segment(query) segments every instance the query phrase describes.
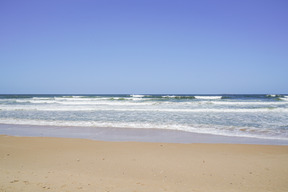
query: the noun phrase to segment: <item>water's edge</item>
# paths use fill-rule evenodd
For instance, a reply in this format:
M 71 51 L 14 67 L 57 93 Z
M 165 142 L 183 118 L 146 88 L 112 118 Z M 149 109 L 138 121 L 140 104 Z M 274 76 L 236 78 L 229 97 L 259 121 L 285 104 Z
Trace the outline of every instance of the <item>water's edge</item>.
M 169 143 L 219 143 L 242 144 L 250 144 L 273 145 L 288 145 L 288 140 L 268 139 L 263 139 L 244 137 L 222 136 L 218 135 L 194 133 L 182 131 L 161 129 L 148 129 L 126 128 L 114 128 L 92 127 L 75 127 L 53 126 L 24 125 L 8 124 L 0 124 L 0 135 L 18 136 L 39 137 L 51 137 L 74 138 L 80 138 L 103 141 L 127 141 L 146 142 Z

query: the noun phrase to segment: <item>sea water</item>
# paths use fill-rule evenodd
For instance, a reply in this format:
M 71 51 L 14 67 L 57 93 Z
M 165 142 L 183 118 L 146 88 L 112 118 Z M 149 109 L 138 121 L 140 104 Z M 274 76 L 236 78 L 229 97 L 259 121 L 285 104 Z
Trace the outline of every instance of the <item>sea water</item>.
M 146 128 L 177 130 L 196 133 L 205 133 L 226 136 L 236 136 L 256 138 L 288 140 L 288 95 L 173 95 L 169 95 L 0 95 L 0 124 L 56 126 L 99 127 L 148 129 Z

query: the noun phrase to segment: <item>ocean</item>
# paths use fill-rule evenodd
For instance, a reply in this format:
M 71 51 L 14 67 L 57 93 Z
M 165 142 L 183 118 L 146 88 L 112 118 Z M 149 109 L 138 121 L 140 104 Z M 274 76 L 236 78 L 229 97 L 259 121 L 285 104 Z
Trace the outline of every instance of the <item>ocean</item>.
M 27 125 L 69 127 L 92 127 L 110 128 L 161 129 L 226 136 L 284 140 L 288 141 L 288 95 L 175 95 L 171 94 L 163 95 L 148 95 L 143 95 L 0 95 L 0 124 L 21 125 Z

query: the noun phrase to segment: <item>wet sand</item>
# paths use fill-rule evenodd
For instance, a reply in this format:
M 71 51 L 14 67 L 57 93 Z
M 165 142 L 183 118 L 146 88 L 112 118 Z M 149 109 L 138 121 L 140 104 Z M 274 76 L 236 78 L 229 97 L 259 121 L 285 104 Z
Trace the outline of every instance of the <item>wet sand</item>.
M 149 191 L 153 192 L 170 191 L 188 192 L 247 191 L 264 191 L 283 192 L 288 190 L 288 146 L 268 145 L 224 144 L 194 144 L 139 142 L 117 142 L 97 141 L 85 139 L 34 137 L 16 137 L 1 135 L 0 140 L 0 192 L 21 191 L 67 191 L 71 192 L 75 191 L 124 192 L 130 191 L 145 192 Z
M 0 135 L 22 136 L 35 137 L 50 137 L 73 138 L 79 138 L 95 140 L 100 141 L 129 141 L 146 142 L 179 143 L 217 143 L 250 144 L 278 145 L 288 145 L 288 140 L 278 139 L 266 139 L 247 137 L 225 136 L 209 134 L 205 134 L 188 132 L 175 130 L 163 129 L 124 128 L 92 127 L 78 127 L 76 126 L 72 127 L 58 126 L 30 125 L 26 125 L 0 124 Z

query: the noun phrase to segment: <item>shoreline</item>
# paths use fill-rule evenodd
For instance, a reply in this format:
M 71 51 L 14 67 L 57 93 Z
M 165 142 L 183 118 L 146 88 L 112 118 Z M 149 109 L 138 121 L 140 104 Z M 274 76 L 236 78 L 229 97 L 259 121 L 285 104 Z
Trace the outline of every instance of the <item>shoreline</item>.
M 0 191 L 28 192 L 33 191 L 67 191 L 74 192 L 78 191 L 121 192 L 132 191 L 143 192 L 148 191 L 171 192 L 179 191 L 184 192 L 202 192 L 229 191 L 242 192 L 266 191 L 283 192 L 288 189 L 288 146 L 266 145 L 212 144 L 149 143 L 145 142 L 118 142 L 96 141 L 87 139 L 65 138 L 30 137 L 2 136 L 0 138 Z
M 30 137 L 49 137 L 72 138 L 88 139 L 92 140 L 101 141 L 110 141 L 119 142 L 132 141 L 136 142 L 169 143 L 210 143 L 245 144 L 278 145 L 288 145 L 288 140 L 276 139 L 265 139 L 248 137 L 234 136 L 227 136 L 208 134 L 187 132 L 178 130 L 154 129 L 120 128 L 86 127 L 54 126 L 32 125 L 8 124 L 0 124 L 0 135 L 4 135 Z

